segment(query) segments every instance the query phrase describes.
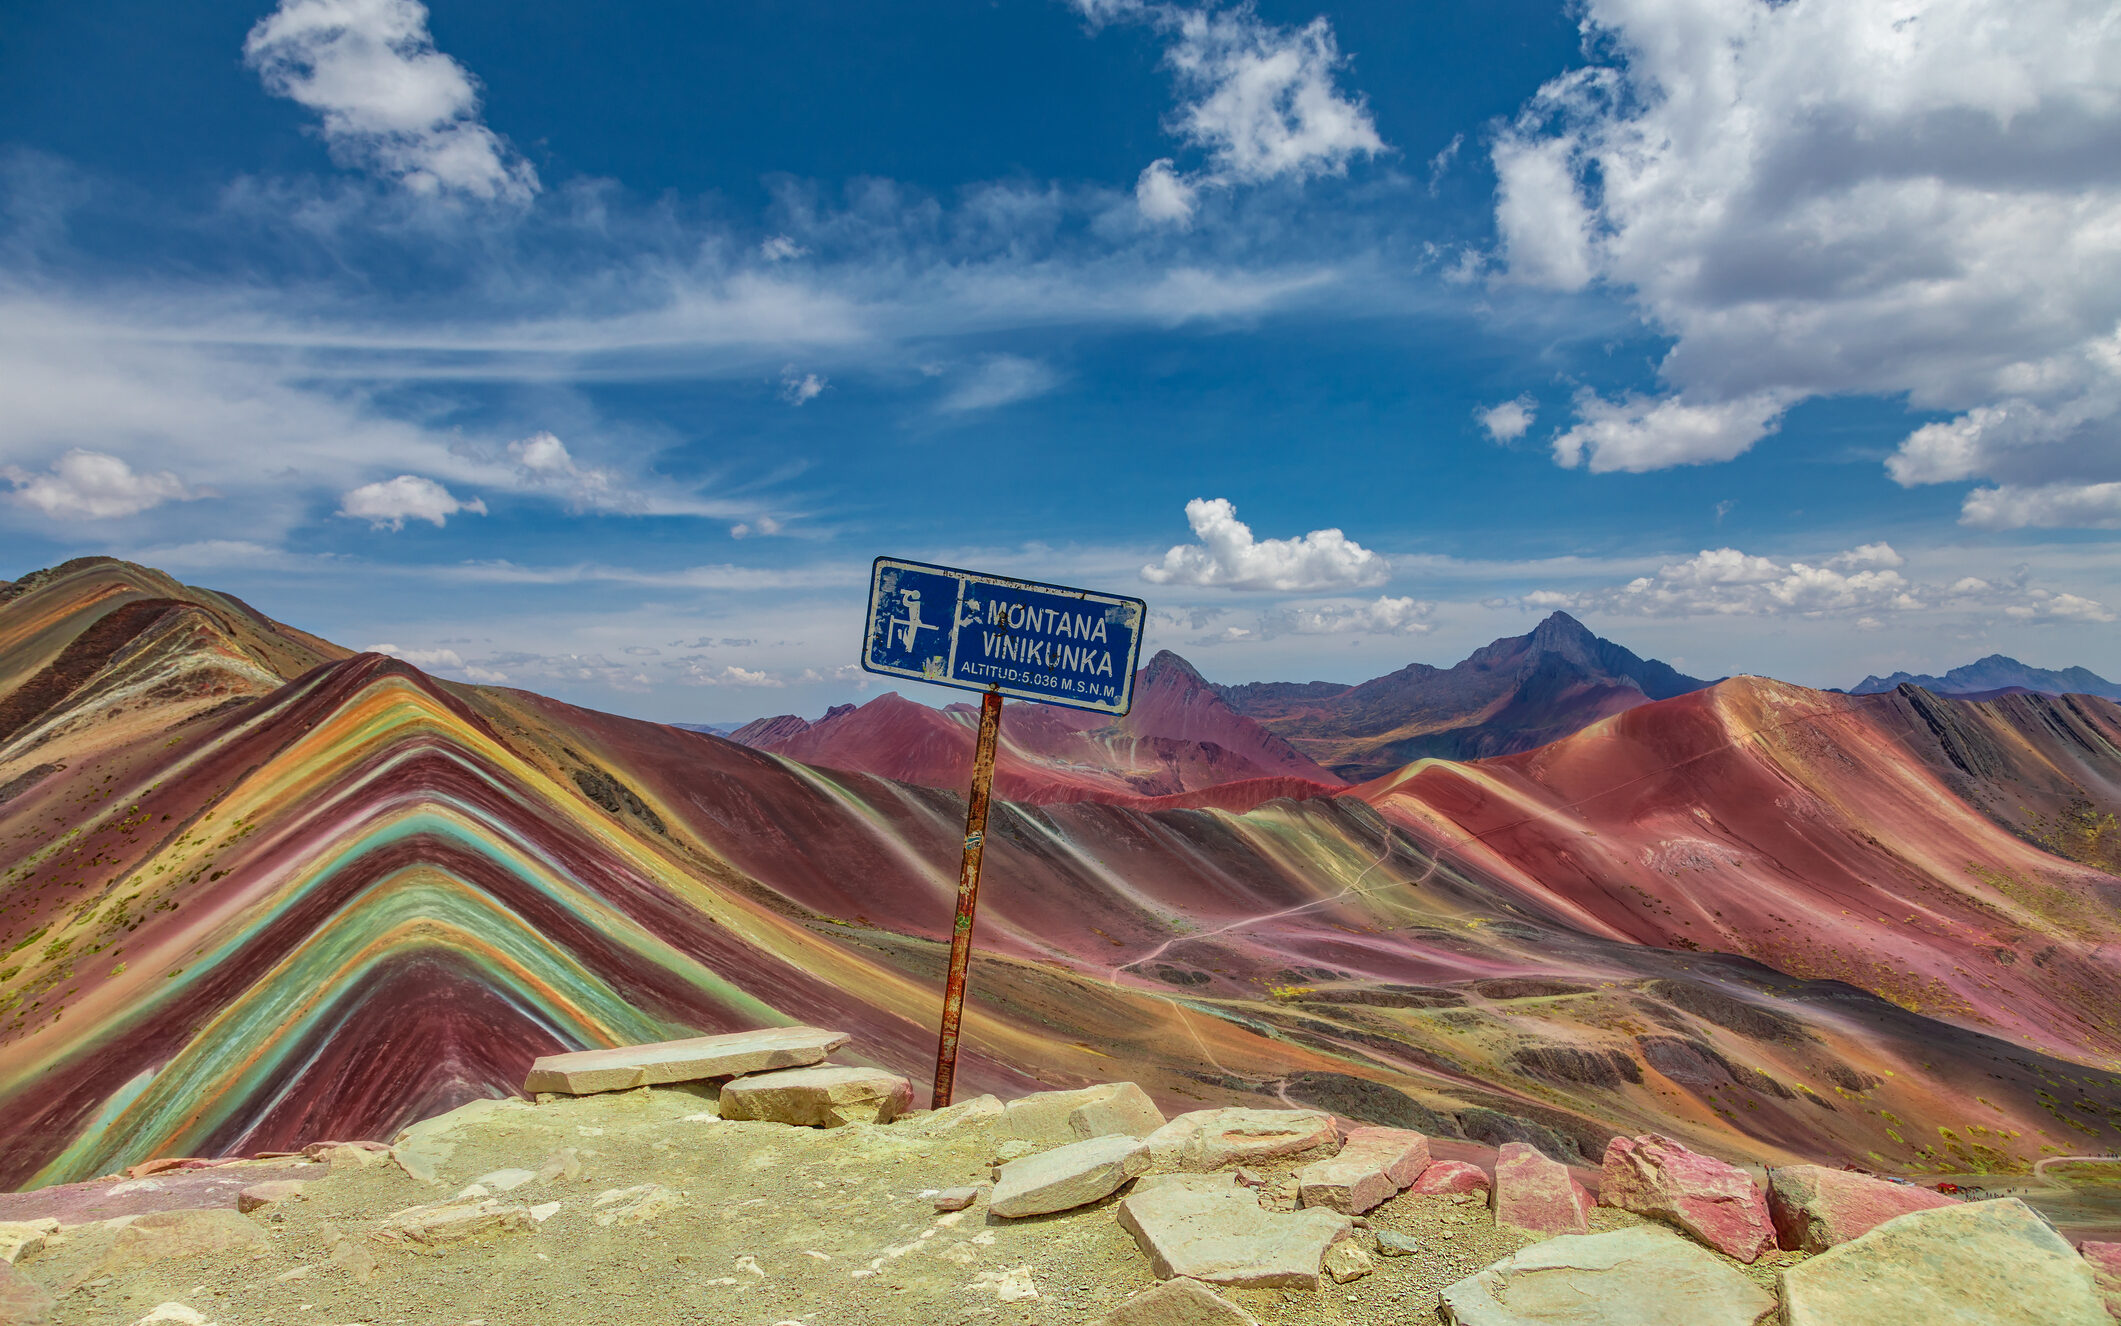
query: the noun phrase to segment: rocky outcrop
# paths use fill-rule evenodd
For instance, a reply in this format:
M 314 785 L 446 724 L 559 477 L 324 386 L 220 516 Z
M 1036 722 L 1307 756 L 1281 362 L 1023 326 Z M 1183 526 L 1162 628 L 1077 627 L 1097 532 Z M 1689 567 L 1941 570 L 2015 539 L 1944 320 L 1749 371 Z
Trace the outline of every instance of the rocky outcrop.
M 2121 1319 L 2121 1242 L 2088 1241 L 2080 1245 L 2080 1251 L 2092 1271 L 2095 1284 L 2104 1298 L 2109 1313 L 2117 1319 Z
M 1776 1298 L 1703 1249 L 1657 1226 L 1642 1226 L 1595 1235 L 1565 1236 L 1537 1243 L 1443 1290 L 1442 1318 L 1455 1326 L 1755 1326 L 1774 1315 Z
M 2107 1326 L 2108 1318 L 2089 1265 L 2032 1210 L 2013 1197 L 1907 1213 L 1781 1272 L 1780 1283 L 1786 1326 L 1877 1326 L 1881 1323 L 1981 1323 L 1985 1326 Z
M 1748 1174 L 1729 1163 L 1697 1153 L 1670 1138 L 1648 1134 L 1637 1138 L 1614 1138 L 1607 1148 L 1598 1200 L 1602 1204 L 1669 1222 L 1717 1251 L 1749 1264 L 1777 1244 L 1766 1200 Z
M 1055 1145 L 1109 1135 L 1146 1137 L 1164 1125 L 1167 1120 L 1146 1093 L 1134 1082 L 1121 1082 L 1096 1085 L 1076 1090 L 1034 1093 L 1008 1101 L 1004 1107 L 1004 1127 L 1010 1136 L 1040 1144 Z
M 1954 1205 L 1958 1199 L 1924 1188 L 1892 1182 L 1857 1173 L 1812 1165 L 1784 1166 L 1770 1171 L 1767 1204 L 1781 1247 L 1815 1254 L 1860 1236 L 1888 1220 L 1910 1212 Z
M 1591 1197 L 1565 1167 L 1526 1144 L 1512 1142 L 1500 1147 L 1495 1168 L 1492 1205 L 1497 1223 L 1541 1235 L 1588 1233 Z

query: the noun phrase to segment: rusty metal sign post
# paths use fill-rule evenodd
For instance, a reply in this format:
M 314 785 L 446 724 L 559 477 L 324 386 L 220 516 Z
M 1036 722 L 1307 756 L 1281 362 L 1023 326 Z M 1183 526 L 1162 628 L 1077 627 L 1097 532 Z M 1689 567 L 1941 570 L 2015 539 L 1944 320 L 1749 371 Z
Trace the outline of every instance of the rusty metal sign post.
M 882 557 L 874 563 L 861 666 L 871 672 L 982 692 L 981 716 L 975 751 L 931 1106 L 940 1109 L 951 1102 L 1002 706 L 1004 696 L 1122 716 L 1129 711 L 1146 610 L 1140 599 Z

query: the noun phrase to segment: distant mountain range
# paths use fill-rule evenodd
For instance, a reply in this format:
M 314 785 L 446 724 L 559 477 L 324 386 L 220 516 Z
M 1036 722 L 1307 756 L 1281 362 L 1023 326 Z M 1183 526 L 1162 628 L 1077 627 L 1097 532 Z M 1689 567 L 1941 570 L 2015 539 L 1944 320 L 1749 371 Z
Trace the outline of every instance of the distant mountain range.
M 1038 704 L 1009 704 L 1004 709 L 995 781 L 996 794 L 1017 801 L 1052 803 L 1087 799 L 1129 801 L 1181 798 L 1215 789 L 1211 796 L 1184 801 L 1239 809 L 1278 796 L 1311 796 L 1341 789 L 1344 781 L 1256 722 L 1236 713 L 1184 659 L 1165 650 L 1137 672 L 1132 711 L 1122 718 Z M 957 703 L 939 711 L 893 692 L 859 705 L 835 706 L 814 723 L 791 714 L 758 719 L 728 734 L 733 741 L 811 764 L 954 790 L 965 782 L 978 722 L 977 706 Z
M 1342 777 L 1358 782 L 1381 777 L 1419 758 L 1474 759 L 1514 753 L 1551 742 L 1634 706 L 1700 690 L 1710 684 L 1598 637 L 1567 613 L 1555 612 L 1527 635 L 1498 639 L 1447 670 L 1418 663 L 1359 685 L 1328 683 L 1255 683 L 1215 688 L 1235 712 L 1254 719 Z
M 2121 685 L 2107 680 L 2081 666 L 2058 670 L 2037 668 L 2000 654 L 1993 654 L 1938 676 L 1896 672 L 1887 677 L 1868 676 L 1848 693 L 1860 695 L 1885 692 L 1904 684 L 1912 684 L 1939 694 L 1964 696 L 2018 690 L 2054 695 L 2087 694 L 2121 700 Z

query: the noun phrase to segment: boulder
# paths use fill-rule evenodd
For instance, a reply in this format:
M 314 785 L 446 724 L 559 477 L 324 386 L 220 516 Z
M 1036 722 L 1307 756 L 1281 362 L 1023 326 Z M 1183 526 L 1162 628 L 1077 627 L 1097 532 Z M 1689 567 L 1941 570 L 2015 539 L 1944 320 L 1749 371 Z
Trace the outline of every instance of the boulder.
M 276 1180 L 252 1185 L 241 1190 L 238 1195 L 237 1208 L 240 1212 L 247 1213 L 270 1207 L 284 1201 L 303 1198 L 306 1186 L 303 1181 L 291 1180 Z
M 1326 1249 L 1353 1230 L 1349 1217 L 1319 1208 L 1282 1215 L 1261 1210 L 1251 1192 L 1234 1186 L 1227 1192 L 1208 1192 L 1181 1185 L 1166 1185 L 1128 1195 L 1119 1205 L 1119 1223 L 1133 1236 L 1159 1278 L 1179 1276 L 1235 1286 L 1319 1288 Z
M 2121 1243 L 2088 1241 L 2080 1244 L 2080 1251 L 2092 1271 L 2095 1284 L 2103 1296 L 2109 1313 L 2117 1319 L 2121 1319 Z
M 1442 1290 L 1441 1317 L 1455 1326 L 1751 1326 L 1768 1321 L 1777 1308 L 1775 1298 L 1713 1254 L 1660 1226 L 1644 1225 L 1593 1235 L 1567 1235 L 1533 1244 Z M 1886 1326 L 1898 1318 L 1880 1318 L 1870 1326 Z
M 1366 1252 L 1351 1239 L 1334 1243 L 1327 1250 L 1322 1260 L 1322 1267 L 1336 1283 L 1347 1283 L 1371 1273 L 1375 1266 Z
M 932 1200 L 934 1209 L 943 1213 L 963 1210 L 974 1204 L 980 1196 L 980 1187 L 955 1187 L 937 1192 Z
M 1193 1279 L 1175 1279 L 1156 1286 L 1127 1300 L 1102 1317 L 1096 1319 L 1088 1326 L 1259 1326 L 1256 1318 Z
M 1497 1223 L 1538 1235 L 1587 1234 L 1590 1196 L 1565 1167 L 1524 1143 L 1510 1142 L 1500 1146 L 1494 1174 L 1492 1205 Z
M 1102 1199 L 1147 1167 L 1147 1148 L 1140 1138 L 1119 1134 L 1092 1138 L 1014 1160 L 1002 1166 L 988 1209 L 996 1216 L 1015 1218 L 1069 1209 Z
M 0 1262 L 0 1321 L 13 1326 L 36 1326 L 47 1321 L 58 1300 L 40 1284 L 15 1269 L 12 1263 Z
M 1486 1194 L 1491 1190 L 1492 1184 L 1486 1173 L 1477 1165 L 1462 1161 L 1443 1160 L 1434 1162 L 1424 1169 L 1411 1186 L 1410 1191 L 1418 1195 L 1441 1196 L 1463 1193 Z
M 1764 1195 L 1746 1172 L 1724 1161 L 1698 1153 L 1671 1139 L 1653 1134 L 1633 1138 L 1613 1137 L 1605 1152 L 1598 1203 L 1669 1222 L 1714 1249 L 1748 1264 L 1776 1246 L 1776 1236 Z
M 1910 1184 L 1897 1184 L 1862 1174 L 1812 1165 L 1778 1167 L 1769 1172 L 1767 1203 L 1781 1247 L 1815 1254 L 1857 1237 L 1890 1219 L 1910 1212 L 1954 1205 L 1958 1199 Z
M 410 1246 L 438 1247 L 531 1231 L 536 1224 L 524 1206 L 490 1198 L 473 1201 L 435 1203 L 405 1209 L 388 1216 L 374 1232 L 374 1238 L 386 1243 Z
M 726 1077 L 819 1063 L 850 1040 L 846 1033 L 805 1026 L 767 1028 L 648 1044 L 547 1055 L 535 1060 L 523 1086 L 526 1093 L 589 1094 L 663 1084 Z
M 1009 1136 L 1045 1145 L 1057 1145 L 1109 1135 L 1145 1137 L 1164 1125 L 1166 1119 L 1148 1096 L 1135 1082 L 1098 1084 L 1077 1090 L 1041 1092 L 1013 1099 L 1004 1106 L 1004 1127 Z
M 917 1111 L 903 1114 L 894 1121 L 895 1129 L 923 1136 L 942 1136 L 961 1129 L 978 1127 L 999 1122 L 1005 1115 L 1004 1106 L 998 1098 L 990 1094 L 984 1094 L 935 1110 Z
M 1181 1114 L 1147 1136 L 1152 1170 L 1205 1172 L 1229 1165 L 1278 1157 L 1333 1154 L 1339 1150 L 1339 1135 L 1329 1114 L 1314 1110 L 1271 1110 L 1226 1106 Z
M 662 1184 L 650 1183 L 619 1190 L 608 1190 L 598 1195 L 592 1203 L 592 1220 L 601 1228 L 615 1225 L 641 1225 L 682 1204 L 680 1195 Z M 532 1219 L 542 1220 L 533 1213 Z
M 1429 1141 L 1419 1132 L 1383 1127 L 1364 1127 L 1351 1130 L 1336 1156 L 1304 1166 L 1297 1174 L 1300 1203 L 1306 1207 L 1323 1207 L 1349 1214 L 1359 1214 L 1377 1206 L 1414 1182 L 1429 1164 Z
M 726 1120 L 758 1120 L 802 1126 L 835 1127 L 854 1122 L 888 1123 L 912 1103 L 912 1086 L 907 1078 L 876 1068 L 822 1065 L 762 1073 L 737 1079 L 724 1085 L 720 1094 L 720 1114 Z
M 47 1237 L 59 1229 L 60 1221 L 50 1218 L 40 1218 L 31 1220 L 0 1222 L 0 1260 L 11 1264 L 24 1257 L 32 1256 L 43 1248 Z
M 1786 1326 L 1883 1326 L 1886 1322 L 1941 1326 L 1964 1322 L 1992 1326 L 2109 1326 L 2090 1266 L 2023 1201 L 2005 1198 L 1916 1211 L 1892 1218 L 1866 1233 L 1779 1272 Z

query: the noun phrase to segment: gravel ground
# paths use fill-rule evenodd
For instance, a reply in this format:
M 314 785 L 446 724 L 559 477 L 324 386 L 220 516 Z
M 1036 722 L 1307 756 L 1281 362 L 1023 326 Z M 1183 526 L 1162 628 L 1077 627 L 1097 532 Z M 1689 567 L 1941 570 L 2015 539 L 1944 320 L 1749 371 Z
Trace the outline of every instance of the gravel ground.
M 500 1108 L 441 1137 L 453 1146 L 430 1187 L 386 1159 L 368 1168 L 314 1166 L 304 1197 L 249 1216 L 265 1234 L 258 1250 L 201 1251 L 143 1264 L 121 1252 L 111 1224 L 78 1226 L 16 1269 L 62 1297 L 50 1320 L 60 1326 L 129 1326 L 162 1303 L 182 1303 L 222 1326 L 522 1326 L 545 1322 L 840 1326 L 1084 1323 L 1154 1282 L 1146 1260 L 1116 1220 L 1117 1197 L 1073 1211 L 1014 1221 L 989 1216 L 983 1200 L 963 1212 L 939 1216 L 923 1192 L 987 1181 L 1000 1134 L 977 1124 L 941 1132 L 918 1115 L 893 1125 L 814 1130 L 715 1118 L 712 1095 L 681 1088 L 645 1090 Z M 1409 1257 L 1376 1257 L 1374 1274 L 1320 1290 L 1223 1290 L 1266 1323 L 1435 1323 L 1439 1290 L 1530 1241 L 1495 1227 L 1481 1204 L 1403 1195 L 1368 1214 L 1372 1224 L 1416 1237 L 1423 1250 Z M 503 1202 L 559 1206 L 532 1230 L 427 1252 L 384 1245 L 372 1233 L 394 1211 L 451 1198 L 475 1178 L 508 1167 L 536 1170 L 563 1148 L 573 1148 L 582 1172 L 497 1193 Z M 678 1204 L 638 1225 L 594 1223 L 598 1195 L 658 1183 L 678 1194 Z M 1598 1209 L 1594 1229 L 1638 1223 L 1629 1213 Z M 1752 1273 L 1771 1284 L 1774 1265 L 1766 1258 Z

